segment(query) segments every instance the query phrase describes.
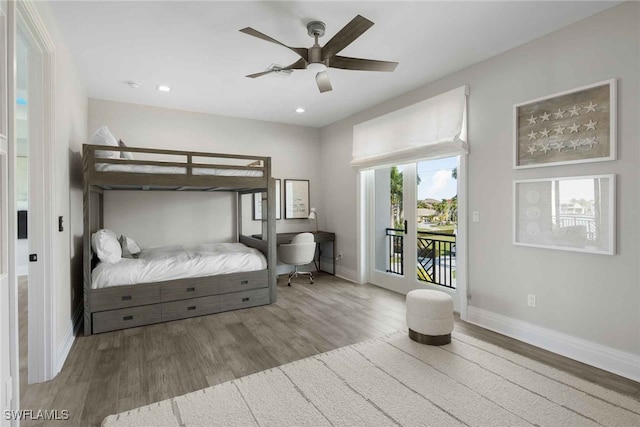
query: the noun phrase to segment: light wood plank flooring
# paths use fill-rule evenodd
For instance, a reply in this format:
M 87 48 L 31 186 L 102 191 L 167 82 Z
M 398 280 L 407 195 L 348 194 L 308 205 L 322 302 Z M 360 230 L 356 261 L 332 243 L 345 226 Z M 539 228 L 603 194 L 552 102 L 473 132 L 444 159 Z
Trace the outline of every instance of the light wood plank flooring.
M 105 416 L 193 391 L 320 353 L 399 330 L 406 330 L 404 296 L 370 285 L 356 285 L 329 275 L 318 275 L 315 285 L 299 279 L 291 289 L 280 283 L 278 303 L 271 305 L 85 337 L 78 337 L 60 374 L 50 382 L 26 386 L 21 392 L 23 409 L 68 409 L 72 417 L 64 426 L 98 425 Z M 578 376 L 640 399 L 640 384 L 531 346 L 512 339 L 457 320 L 455 326 L 457 330 L 570 372 Z M 22 425 L 42 425 L 34 422 Z

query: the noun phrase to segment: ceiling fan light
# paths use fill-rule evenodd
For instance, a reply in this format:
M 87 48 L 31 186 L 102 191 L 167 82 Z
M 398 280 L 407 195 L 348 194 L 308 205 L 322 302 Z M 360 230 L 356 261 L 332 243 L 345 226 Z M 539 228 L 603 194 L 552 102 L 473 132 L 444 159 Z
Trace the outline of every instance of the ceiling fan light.
M 309 63 L 306 68 L 308 70 L 310 70 L 317 73 L 325 71 L 328 68 L 322 63 Z

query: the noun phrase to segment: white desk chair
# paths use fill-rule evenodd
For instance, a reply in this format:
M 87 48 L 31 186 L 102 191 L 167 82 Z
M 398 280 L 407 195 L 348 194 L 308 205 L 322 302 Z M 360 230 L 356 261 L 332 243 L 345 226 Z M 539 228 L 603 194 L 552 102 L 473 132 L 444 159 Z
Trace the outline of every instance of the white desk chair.
M 299 275 L 310 275 L 310 283 L 313 284 L 313 276 L 311 272 L 302 272 L 298 271 L 298 266 L 306 265 L 314 261 L 316 246 L 314 239 L 314 235 L 311 233 L 300 233 L 293 237 L 290 244 L 282 244 L 278 246 L 278 250 L 279 258 L 282 263 L 294 266 L 294 271 L 289 274 L 288 281 L 288 286 L 291 286 L 291 279 Z

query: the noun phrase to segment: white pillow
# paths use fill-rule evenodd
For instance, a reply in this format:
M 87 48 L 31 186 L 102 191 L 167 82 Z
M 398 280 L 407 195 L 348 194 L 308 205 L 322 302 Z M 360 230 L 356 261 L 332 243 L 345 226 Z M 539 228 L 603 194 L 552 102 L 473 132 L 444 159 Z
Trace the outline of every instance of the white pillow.
M 122 258 L 137 258 L 141 250 L 140 246 L 132 239 L 123 235 L 118 239 L 122 249 Z
M 121 260 L 122 256 L 122 249 L 118 240 L 116 233 L 111 230 L 106 229 L 102 229 L 93 234 L 92 239 L 92 248 L 102 263 L 115 263 Z
M 94 133 L 90 140 L 91 144 L 95 145 L 99 145 L 117 147 L 119 146 L 118 141 L 115 137 L 109 130 L 107 126 L 102 126 Z M 95 156 L 101 158 L 120 158 L 120 152 L 116 151 L 103 151 L 99 150 L 95 152 Z

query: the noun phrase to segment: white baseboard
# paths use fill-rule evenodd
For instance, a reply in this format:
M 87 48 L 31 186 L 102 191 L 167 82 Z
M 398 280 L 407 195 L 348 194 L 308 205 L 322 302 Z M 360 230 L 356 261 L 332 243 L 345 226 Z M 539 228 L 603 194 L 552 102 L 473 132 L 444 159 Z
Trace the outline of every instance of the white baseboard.
M 618 350 L 599 344 L 525 322 L 472 306 L 468 306 L 467 321 L 471 323 L 493 331 L 547 350 L 578 361 L 636 381 L 640 381 L 640 356 Z
M 56 369 L 54 376 L 60 372 L 67 358 L 74 341 L 75 341 L 75 335 L 79 326 L 79 321 L 83 311 L 83 307 L 80 303 L 74 311 L 72 318 L 61 344 L 58 347 L 56 355 L 56 364 L 55 362 Z
M 358 278 L 357 271 L 352 269 L 341 266 L 336 266 L 336 270 L 335 274 L 336 276 L 351 282 L 358 283 L 357 276 Z

